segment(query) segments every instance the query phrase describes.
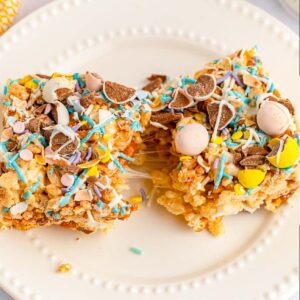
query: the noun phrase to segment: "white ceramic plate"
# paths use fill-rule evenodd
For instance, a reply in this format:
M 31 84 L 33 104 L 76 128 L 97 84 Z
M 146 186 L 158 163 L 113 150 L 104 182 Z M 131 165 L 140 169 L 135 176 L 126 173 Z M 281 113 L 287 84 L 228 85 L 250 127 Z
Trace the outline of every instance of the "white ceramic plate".
M 299 0 L 279 0 L 280 2 L 287 11 L 291 13 L 291 14 L 299 19 Z
M 216 239 L 206 233 L 195 233 L 177 218 L 169 214 L 161 207 L 155 205 L 150 209 L 145 207 L 126 222 L 117 224 L 116 228 L 108 235 L 98 234 L 86 236 L 59 228 L 40 229 L 25 233 L 14 231 L 0 233 L 0 285 L 17 299 L 27 300 L 136 299 L 181 299 L 228 299 L 232 300 L 265 299 L 281 299 L 296 291 L 298 278 L 298 207 L 282 209 L 275 215 L 262 211 L 254 215 L 244 214 L 226 219 L 226 235 Z M 190 72 L 201 67 L 206 61 L 221 56 L 238 48 L 258 45 L 266 66 L 286 96 L 298 101 L 298 40 L 288 29 L 268 15 L 243 1 L 227 0 L 187 0 L 183 1 L 165 0 L 142 1 L 138 0 L 64 0 L 55 2 L 29 16 L 0 39 L 0 78 L 15 77 L 29 72 L 74 71 L 95 70 L 108 78 L 135 85 L 143 84 L 140 80 L 155 71 L 173 75 Z M 54 271 L 60 262 L 70 262 L 74 267 L 72 274 L 59 275 Z M 144 256 L 136 256 L 128 250 L 132 245 L 143 249 Z M 134 182 L 132 190 L 133 195 L 142 183 Z M 76 242 L 75 237 L 82 237 Z

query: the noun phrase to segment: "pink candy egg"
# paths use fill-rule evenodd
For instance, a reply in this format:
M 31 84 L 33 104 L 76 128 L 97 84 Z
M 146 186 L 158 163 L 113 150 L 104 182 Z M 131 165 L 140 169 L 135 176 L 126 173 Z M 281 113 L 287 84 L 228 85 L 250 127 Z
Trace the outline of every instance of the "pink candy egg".
M 65 173 L 67 174 L 63 174 L 61 178 L 61 181 L 62 185 L 67 186 L 65 187 L 69 187 L 73 185 L 74 181 L 74 176 L 71 174 Z
M 99 75 L 95 73 L 87 72 L 85 75 L 85 79 L 87 88 L 91 91 L 96 91 L 100 90 L 103 84 L 103 80 L 100 75 Z
M 186 125 L 176 133 L 175 138 L 175 143 L 176 151 L 185 155 L 192 155 L 190 156 L 198 155 L 208 146 L 209 140 L 209 136 L 206 128 L 202 125 L 198 123 L 193 123 Z
M 259 109 L 257 115 L 257 123 L 260 129 L 270 136 L 279 136 L 283 134 L 288 128 L 290 124 L 291 117 L 290 113 L 286 107 L 279 103 L 273 101 L 269 101 L 264 103 Z
M 20 158 L 25 161 L 29 161 L 33 159 L 33 154 L 29 149 L 25 149 L 21 151 L 20 154 Z
M 18 134 L 23 133 L 25 129 L 25 125 L 24 122 L 23 122 L 18 121 L 14 123 L 13 127 L 13 131 Z

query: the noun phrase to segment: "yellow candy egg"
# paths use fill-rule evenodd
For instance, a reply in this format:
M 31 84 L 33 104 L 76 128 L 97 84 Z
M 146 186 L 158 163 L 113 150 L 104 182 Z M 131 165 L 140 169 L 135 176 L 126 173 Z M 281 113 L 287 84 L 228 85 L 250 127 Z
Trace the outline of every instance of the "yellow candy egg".
M 181 156 L 180 159 L 180 161 L 185 161 L 190 160 L 193 158 L 190 156 Z
M 279 157 L 276 155 L 269 157 L 267 157 L 268 161 L 274 166 L 278 168 L 286 168 L 290 167 L 296 163 L 299 157 L 299 148 L 297 142 L 294 138 L 290 137 L 289 136 L 284 146 L 283 150 L 279 155 Z M 272 139 L 272 144 L 274 144 L 273 140 Z
M 233 141 L 237 141 L 241 139 L 243 135 L 243 132 L 242 131 L 238 131 L 234 133 L 231 138 L 232 138 Z
M 254 188 L 261 184 L 264 180 L 265 179 L 266 171 L 261 169 L 248 169 L 246 170 L 239 170 L 237 177 L 241 185 L 246 188 Z
M 88 162 L 80 164 L 77 166 L 83 169 L 91 168 L 99 164 L 100 160 L 101 159 L 94 159 L 96 160 L 92 160 Z
M 0 0 L 0 35 L 4 33 L 11 25 L 19 9 L 20 5 L 20 0 Z
M 239 195 L 244 195 L 246 192 L 242 185 L 240 184 L 235 184 L 234 187 L 234 191 Z
M 130 203 L 133 204 L 138 204 L 142 202 L 143 200 L 141 196 L 132 196 L 130 199 Z
M 222 137 L 218 136 L 217 136 L 211 139 L 212 144 L 213 143 L 219 145 L 221 145 L 223 141 Z

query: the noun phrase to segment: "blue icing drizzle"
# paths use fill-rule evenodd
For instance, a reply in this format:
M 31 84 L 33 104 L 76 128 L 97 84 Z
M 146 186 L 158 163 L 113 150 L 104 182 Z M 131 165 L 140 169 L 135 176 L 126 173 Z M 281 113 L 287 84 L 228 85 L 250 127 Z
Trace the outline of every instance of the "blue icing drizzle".
M 224 169 L 226 160 L 226 157 L 224 153 L 223 153 L 221 157 L 219 170 L 218 171 L 217 177 L 216 179 L 214 188 L 217 189 L 219 185 L 220 184 L 224 173 Z

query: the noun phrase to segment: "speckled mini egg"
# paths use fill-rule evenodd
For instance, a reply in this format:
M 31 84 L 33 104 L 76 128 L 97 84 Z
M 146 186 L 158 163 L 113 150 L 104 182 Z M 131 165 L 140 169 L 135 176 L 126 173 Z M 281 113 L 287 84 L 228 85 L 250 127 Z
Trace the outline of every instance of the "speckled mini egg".
M 208 146 L 209 140 L 209 136 L 206 128 L 202 125 L 198 123 L 192 123 L 186 125 L 178 130 L 175 135 L 175 143 L 176 151 L 182 154 L 191 156 L 198 155 Z
M 273 101 L 270 101 L 263 104 L 259 109 L 257 113 L 257 123 L 260 129 L 270 136 L 279 136 L 285 133 L 288 128 L 290 124 L 291 119 L 291 115 L 287 108 L 281 104 Z

